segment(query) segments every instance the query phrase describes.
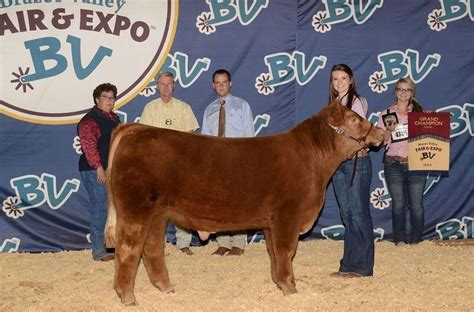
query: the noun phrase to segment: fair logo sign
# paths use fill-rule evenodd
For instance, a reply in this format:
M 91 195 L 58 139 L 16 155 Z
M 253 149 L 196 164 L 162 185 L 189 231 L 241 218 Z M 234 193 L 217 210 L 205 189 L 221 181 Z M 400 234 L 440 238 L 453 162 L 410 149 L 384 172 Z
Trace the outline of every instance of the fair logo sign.
M 0 104 L 1 111 L 10 117 L 34 123 L 49 124 L 63 124 L 74 123 L 93 106 L 92 92 L 97 85 L 106 82 L 114 83 L 119 89 L 115 108 L 119 108 L 126 104 L 142 90 L 165 61 L 174 39 L 178 16 L 178 0 L 159 1 L 119 0 L 55 0 L 33 1 L 0 0 L 0 79 L 1 83 Z
M 375 71 L 369 78 L 368 85 L 373 92 L 382 93 L 388 90 L 388 85 L 393 84 L 401 78 L 409 76 L 417 84 L 425 79 L 432 70 L 440 65 L 441 59 L 441 55 L 437 53 L 429 54 L 425 57 L 420 56 L 420 52 L 412 49 L 406 49 L 405 51 L 395 50 L 385 52 L 378 55 L 378 61 L 382 68 L 382 71 Z
M 474 20 L 474 0 L 439 0 L 442 8 L 432 10 L 428 16 L 427 23 L 429 25 L 430 29 L 438 32 L 446 29 L 449 23 L 466 18 L 467 15 L 472 23 Z
M 288 83 L 296 79 L 299 85 L 303 86 L 309 82 L 317 73 L 321 69 L 325 67 L 327 59 L 327 57 L 323 55 L 316 57 L 312 57 L 308 65 L 307 63 L 305 54 L 299 51 L 295 51 L 291 54 L 284 52 L 277 53 L 265 56 L 264 60 L 269 72 L 267 73 L 261 73 L 255 80 L 255 87 L 260 94 L 269 95 L 275 91 L 275 87 Z
M 362 0 L 322 0 L 326 10 L 317 12 L 313 17 L 312 24 L 315 31 L 321 33 L 325 33 L 332 30 L 332 26 L 346 21 L 353 18 L 356 24 L 360 25 L 365 23 L 375 12 L 383 6 L 383 0 L 367 0 L 365 4 Z
M 236 19 L 240 20 L 241 25 L 246 26 L 252 23 L 262 10 L 267 8 L 269 4 L 269 0 L 206 0 L 206 2 L 210 8 L 210 12 L 202 12 L 196 19 L 196 26 L 201 33 L 209 35 L 215 32 L 217 26 L 228 24 L 232 22 Z

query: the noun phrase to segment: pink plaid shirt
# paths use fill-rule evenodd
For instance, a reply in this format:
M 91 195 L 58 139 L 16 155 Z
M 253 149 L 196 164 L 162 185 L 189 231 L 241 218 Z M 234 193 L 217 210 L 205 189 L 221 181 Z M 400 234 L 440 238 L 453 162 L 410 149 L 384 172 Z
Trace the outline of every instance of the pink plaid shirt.
M 386 144 L 386 155 L 390 156 L 394 156 L 407 157 L 408 155 L 408 140 L 405 140 L 396 142 L 392 142 L 391 138 L 383 142 Z M 402 116 L 397 112 L 397 105 L 393 104 L 385 110 L 381 112 L 377 125 L 381 128 L 385 130 L 386 128 L 384 124 L 382 119 L 382 115 L 386 114 L 389 112 L 396 112 L 398 120 L 400 124 L 408 124 L 408 115 Z M 409 107 L 409 111 L 411 111 L 411 107 Z

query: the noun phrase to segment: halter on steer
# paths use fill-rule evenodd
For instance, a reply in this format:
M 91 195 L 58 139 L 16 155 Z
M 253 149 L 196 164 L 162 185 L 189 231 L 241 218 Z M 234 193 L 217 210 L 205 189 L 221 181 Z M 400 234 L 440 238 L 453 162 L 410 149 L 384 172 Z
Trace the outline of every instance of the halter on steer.
M 355 138 L 349 134 L 347 134 L 345 130 L 343 128 L 336 126 L 331 125 L 330 123 L 326 121 L 326 122 L 330 128 L 331 127 L 337 134 L 342 135 L 346 137 L 356 141 L 361 147 L 360 149 L 355 152 L 355 161 L 353 167 L 352 175 L 350 185 L 352 187 L 356 169 L 357 165 L 358 156 L 358 152 L 368 147 L 367 143 L 365 141 L 368 135 L 372 129 L 373 125 L 370 121 L 370 125 L 369 129 L 365 135 L 359 138 Z

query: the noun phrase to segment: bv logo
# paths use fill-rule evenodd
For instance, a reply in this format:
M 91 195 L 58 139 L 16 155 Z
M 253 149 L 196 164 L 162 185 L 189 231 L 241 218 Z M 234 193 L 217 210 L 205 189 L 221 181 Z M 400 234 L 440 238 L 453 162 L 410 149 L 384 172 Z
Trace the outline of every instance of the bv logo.
M 286 52 L 272 54 L 265 56 L 265 63 L 269 71 L 268 73 L 262 73 L 256 78 L 255 87 L 260 94 L 268 95 L 274 92 L 276 86 L 285 84 L 296 79 L 299 85 L 304 85 L 312 79 L 320 69 L 324 68 L 327 60 L 326 56 L 313 57 L 308 65 L 306 65 L 306 57 L 304 53 L 295 50 L 292 54 L 284 53 Z
M 271 116 L 267 114 L 260 114 L 262 115 L 258 115 L 254 118 L 254 122 L 255 136 L 256 136 L 260 133 L 262 129 L 268 127 L 268 126 L 270 122 Z
M 191 66 L 190 63 L 188 54 L 178 51 L 173 54 L 169 54 L 166 58 L 165 62 L 160 69 L 161 72 L 171 72 L 174 76 L 176 82 L 180 84 L 181 87 L 186 88 L 190 87 L 201 75 L 209 69 L 211 62 L 210 58 L 198 58 Z M 156 93 L 156 81 L 151 81 L 145 89 L 139 94 L 143 96 L 148 97 Z
M 432 30 L 436 31 L 440 31 L 446 29 L 448 23 L 461 19 L 468 15 L 471 21 L 474 21 L 474 0 L 440 0 L 441 5 L 441 9 L 436 9 L 431 12 L 428 16 L 427 23 Z
M 14 118 L 36 123 L 53 124 L 75 123 L 94 104 L 91 98 L 92 91 L 98 84 L 112 80 L 117 86 L 119 91 L 116 108 L 120 108 L 142 90 L 153 75 L 164 62 L 173 41 L 178 17 L 177 1 L 149 1 L 145 5 L 138 1 L 64 1 L 60 3 L 49 1 L 0 1 L 3 21 L 0 25 L 0 46 L 2 46 L 2 96 L 0 103 L 6 114 Z M 120 75 L 112 75 L 120 69 Z
M 378 55 L 378 61 L 382 67 L 382 71 L 377 71 L 370 75 L 368 84 L 372 91 L 379 93 L 387 91 L 388 85 L 394 83 L 399 79 L 408 76 L 412 78 L 415 83 L 419 83 L 436 67 L 440 64 L 441 59 L 441 55 L 435 53 L 427 56 L 420 66 L 420 59 L 419 52 L 408 48 L 405 52 L 397 50 L 386 52 Z
M 327 227 L 321 229 L 321 234 L 324 238 L 333 240 L 343 242 L 345 233 L 345 229 L 344 225 L 340 224 L 336 225 L 335 225 Z M 377 229 L 373 229 L 374 237 L 374 241 L 379 241 L 383 239 L 385 230 L 381 228 L 375 228 Z
M 19 248 L 21 241 L 19 238 L 13 237 L 12 238 L 8 238 L 4 240 L 4 241 L 0 247 L 0 252 L 6 253 L 10 253 L 17 252 Z
M 440 108 L 435 111 L 440 112 L 446 112 L 450 113 L 450 130 L 451 128 L 450 137 L 453 138 L 463 134 L 467 132 L 472 137 L 474 137 L 474 104 L 470 103 L 466 103 L 462 106 L 458 105 L 450 105 Z
M 249 0 L 206 0 L 206 1 L 210 8 L 211 12 L 202 12 L 196 19 L 196 26 L 201 33 L 209 35 L 216 31 L 216 26 L 227 24 L 238 18 L 241 24 L 245 26 L 250 24 L 258 15 L 263 9 L 268 7 L 269 0 L 254 0 L 250 6 L 248 4 Z
M 81 182 L 77 179 L 66 180 L 58 192 L 57 185 L 56 176 L 44 173 L 40 177 L 33 175 L 26 175 L 11 179 L 10 183 L 15 192 L 16 196 L 10 196 L 3 201 L 2 209 L 7 216 L 14 219 L 22 217 L 27 209 L 38 207 L 46 203 L 51 209 L 56 210 L 62 207 L 72 194 L 78 191 Z
M 473 234 L 473 230 L 474 218 L 466 216 L 460 220 L 456 219 L 452 219 L 436 224 L 436 230 L 441 240 L 462 239 L 474 238 Z
M 344 22 L 353 17 L 354 21 L 359 25 L 365 23 L 374 13 L 377 9 L 383 7 L 383 0 L 369 0 L 364 7 L 362 0 L 353 0 L 351 4 L 349 0 L 323 0 L 326 10 L 317 12 L 313 17 L 312 24 L 316 32 L 324 33 L 330 31 L 333 25 Z

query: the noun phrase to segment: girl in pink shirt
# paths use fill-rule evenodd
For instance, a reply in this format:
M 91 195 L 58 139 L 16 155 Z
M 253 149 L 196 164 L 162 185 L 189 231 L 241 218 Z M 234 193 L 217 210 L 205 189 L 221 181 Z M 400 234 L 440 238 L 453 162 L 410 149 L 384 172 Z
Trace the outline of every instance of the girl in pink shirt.
M 336 171 L 333 177 L 332 182 L 339 207 L 341 219 L 345 228 L 344 239 L 344 251 L 338 272 L 332 273 L 331 276 L 349 278 L 353 277 L 372 276 L 374 263 L 374 241 L 373 226 L 369 206 L 370 187 L 372 175 L 372 166 L 370 158 L 366 150 L 360 150 L 357 158 L 344 161 Z M 343 63 L 332 66 L 330 81 L 330 101 L 339 100 L 342 104 L 356 112 L 363 118 L 367 118 L 368 105 L 366 99 L 359 95 L 356 90 L 355 82 L 351 68 Z M 351 184 L 355 161 L 357 161 L 354 178 Z
M 423 193 L 427 175 L 417 174 L 408 171 L 408 112 L 422 112 L 423 110 L 421 106 L 414 96 L 416 89 L 415 84 L 409 77 L 400 79 L 396 84 L 395 95 L 395 103 L 382 112 L 379 118 L 378 126 L 385 129 L 385 143 L 384 174 L 388 190 L 390 194 L 392 203 L 392 212 L 393 242 L 397 245 L 404 243 L 416 244 L 422 241 L 422 237 L 424 228 L 424 218 Z M 406 225 L 406 214 L 409 209 L 411 225 L 407 232 Z

